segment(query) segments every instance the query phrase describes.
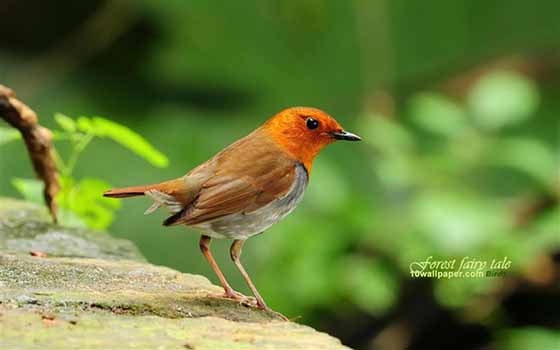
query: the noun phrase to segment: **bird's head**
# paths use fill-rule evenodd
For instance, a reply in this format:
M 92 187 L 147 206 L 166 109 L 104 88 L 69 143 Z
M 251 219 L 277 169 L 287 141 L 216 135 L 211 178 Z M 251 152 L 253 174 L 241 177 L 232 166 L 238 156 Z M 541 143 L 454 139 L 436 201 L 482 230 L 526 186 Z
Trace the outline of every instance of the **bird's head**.
M 344 130 L 334 118 L 319 109 L 306 107 L 291 107 L 280 112 L 271 118 L 263 125 L 262 129 L 276 141 L 283 150 L 304 164 L 310 173 L 313 160 L 324 147 L 338 140 L 355 141 L 361 140 L 360 137 Z

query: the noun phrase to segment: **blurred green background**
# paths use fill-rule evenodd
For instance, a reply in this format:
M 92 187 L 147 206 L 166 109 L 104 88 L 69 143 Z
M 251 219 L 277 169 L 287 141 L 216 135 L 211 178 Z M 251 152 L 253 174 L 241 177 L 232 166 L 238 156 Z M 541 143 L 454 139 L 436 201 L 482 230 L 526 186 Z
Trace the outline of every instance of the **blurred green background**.
M 560 342 L 560 211 L 559 207 L 560 5 L 557 1 L 368 1 L 308 0 L 260 1 L 36 1 L 3 0 L 0 9 L 0 83 L 9 86 L 40 115 L 42 125 L 57 128 L 53 116 L 57 111 L 70 116 L 102 116 L 131 127 L 169 157 L 170 166 L 159 169 L 108 140 L 97 140 L 87 149 L 75 171 L 76 178 L 95 177 L 117 186 L 151 183 L 180 176 L 285 107 L 296 105 L 314 106 L 329 112 L 347 129 L 364 137 L 361 144 L 340 143 L 329 147 L 317 158 L 305 200 L 290 217 L 247 243 L 242 259 L 270 307 L 342 339 L 345 344 L 360 349 L 557 349 Z M 166 214 L 141 215 L 149 205 L 148 199 L 125 200 L 109 230 L 113 235 L 133 240 L 151 262 L 206 276 L 218 283 L 198 249 L 198 234 L 184 227 L 164 228 L 160 225 Z M 437 259 L 472 257 L 491 260 L 506 257 L 513 263 L 504 278 L 410 279 L 409 264 L 431 256 Z M 22 142 L 11 142 L 0 146 L 0 195 L 19 196 L 10 179 L 34 176 Z M 227 277 L 239 291 L 250 293 L 228 257 L 229 242 L 214 242 L 213 252 Z M 56 145 L 63 155 L 67 147 L 62 141 Z

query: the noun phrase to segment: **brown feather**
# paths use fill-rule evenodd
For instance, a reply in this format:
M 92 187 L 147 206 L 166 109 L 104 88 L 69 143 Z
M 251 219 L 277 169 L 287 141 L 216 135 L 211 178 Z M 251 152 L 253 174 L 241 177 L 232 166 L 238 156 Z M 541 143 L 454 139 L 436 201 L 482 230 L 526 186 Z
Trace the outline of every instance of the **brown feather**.
M 257 129 L 255 132 L 231 145 L 202 165 L 187 174 L 186 181 L 192 178 L 207 178 L 202 185 L 194 201 L 182 211 L 166 220 L 163 225 L 175 225 L 180 224 L 193 225 L 238 212 L 250 212 L 259 208 L 284 195 L 292 186 L 294 179 L 296 161 L 280 149 L 276 143 Z
M 310 174 L 313 160 L 320 150 L 335 140 L 330 133 L 343 130 L 337 122 L 327 114 L 317 109 L 300 107 L 283 110 L 270 119 L 258 129 L 224 149 L 206 162 L 200 165 L 181 178 L 154 185 L 131 187 L 107 191 L 104 195 L 110 197 L 125 197 L 141 195 L 148 193 L 156 203 L 146 212 L 150 212 L 165 204 L 174 214 L 164 221 L 164 225 L 195 225 L 235 213 L 250 213 L 265 206 L 288 193 L 295 181 L 297 164 L 303 164 L 307 174 Z M 307 129 L 306 120 L 311 117 L 319 121 L 319 127 L 313 130 Z M 156 192 L 173 197 L 167 199 Z
M 144 186 L 134 186 L 122 188 L 111 189 L 104 192 L 103 195 L 104 197 L 121 198 L 144 195 L 144 193 L 155 185 L 146 185 Z
M 103 193 L 104 197 L 123 198 L 143 195 L 147 192 L 153 190 L 167 194 L 173 197 L 184 205 L 188 205 L 194 198 L 197 191 L 196 184 L 191 184 L 190 187 L 185 178 L 179 178 L 160 183 L 148 185 L 111 189 Z

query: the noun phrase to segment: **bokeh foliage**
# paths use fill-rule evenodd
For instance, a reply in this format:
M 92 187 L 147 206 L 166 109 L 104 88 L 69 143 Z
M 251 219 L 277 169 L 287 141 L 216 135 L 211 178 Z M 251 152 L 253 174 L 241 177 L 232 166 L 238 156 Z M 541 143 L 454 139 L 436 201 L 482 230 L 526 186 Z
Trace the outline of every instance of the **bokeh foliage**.
M 63 114 L 57 114 L 53 117 L 61 130 L 54 130 L 54 139 L 56 143 L 53 152 L 60 179 L 60 190 L 55 199 L 60 207 L 59 221 L 61 225 L 87 227 L 101 229 L 107 229 L 114 220 L 114 212 L 121 207 L 120 202 L 105 198 L 100 195 L 111 187 L 108 183 L 99 178 L 91 177 L 80 179 L 75 178 L 73 174 L 81 155 L 92 141 L 97 138 L 109 138 L 154 165 L 161 168 L 168 166 L 168 158 L 156 149 L 141 136 L 128 128 L 105 118 L 99 117 L 90 118 L 82 116 L 75 120 Z M 11 183 L 25 199 L 38 203 L 43 203 L 43 183 L 37 179 L 14 178 Z M 11 129 L 0 127 L 0 145 L 20 139 L 19 134 L 14 134 Z M 59 142 L 68 142 L 71 148 L 66 158 L 57 151 Z
M 560 7 L 553 1 L 522 2 L 469 0 L 448 2 L 374 1 L 192 1 L 87 1 L 54 10 L 23 11 L 19 2 L 11 0 L 5 30 L 7 39 L 0 45 L 0 80 L 18 91 L 20 97 L 33 107 L 46 125 L 56 128 L 55 112 L 73 115 L 103 115 L 140 133 L 171 159 L 168 168 L 152 167 L 134 155 L 102 139 L 86 149 L 73 175 L 78 179 L 97 178 L 116 186 L 150 183 L 180 176 L 284 107 L 309 104 L 327 110 L 347 128 L 365 138 L 361 144 L 337 144 L 329 147 L 316 161 L 307 194 L 300 208 L 282 223 L 247 243 L 243 258 L 267 301 L 276 309 L 327 330 L 355 347 L 368 348 L 374 343 L 382 349 L 384 331 L 404 321 L 412 326 L 400 337 L 418 348 L 430 338 L 432 348 L 444 347 L 446 339 L 501 349 L 546 348 L 559 338 L 550 315 L 559 309 L 558 302 L 547 302 L 538 319 L 516 315 L 510 301 L 525 294 L 524 303 L 537 306 L 544 295 L 558 296 L 559 211 L 558 206 L 558 115 L 560 111 L 560 85 L 558 61 Z M 162 229 L 159 224 L 165 215 L 141 216 L 149 201 L 124 201 L 110 232 L 134 240 L 152 262 L 214 277 L 199 253 L 194 232 L 182 228 Z M 508 257 L 514 263 L 506 278 L 488 278 L 420 281 L 409 279 L 409 263 L 426 257 L 449 258 L 475 257 L 485 259 Z M 31 175 L 24 149 L 14 141 L 0 147 L 0 194 L 16 195 L 10 180 Z M 249 293 L 227 257 L 227 243 L 215 242 L 215 255 L 231 281 L 241 291 Z M 430 330 L 440 324 L 427 316 L 440 311 L 455 322 L 447 336 L 432 337 L 418 325 L 426 322 Z M 11 32 L 19 13 L 25 13 L 26 22 L 44 29 L 39 32 Z M 426 305 L 419 322 L 405 312 L 408 303 Z M 474 325 L 483 330 L 470 338 L 462 331 Z M 62 145 L 60 151 L 66 155 L 72 150 Z M 166 163 L 155 155 L 154 165 Z M 124 139 L 118 131 L 113 140 Z

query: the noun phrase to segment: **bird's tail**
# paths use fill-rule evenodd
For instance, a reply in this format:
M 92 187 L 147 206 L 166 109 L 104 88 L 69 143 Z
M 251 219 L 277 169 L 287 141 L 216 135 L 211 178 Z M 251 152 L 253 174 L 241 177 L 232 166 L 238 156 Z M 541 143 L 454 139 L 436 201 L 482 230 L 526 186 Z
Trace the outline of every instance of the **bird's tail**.
M 132 187 L 118 188 L 108 190 L 103 193 L 103 197 L 122 198 L 145 195 L 146 192 L 150 190 L 157 189 L 158 185 L 133 186 Z
M 175 213 L 181 210 L 184 206 L 190 202 L 189 198 L 186 194 L 187 190 L 184 179 L 180 178 L 156 184 L 111 189 L 103 193 L 103 197 L 119 198 L 123 198 L 146 195 L 150 197 L 155 202 L 152 206 L 146 210 L 145 214 L 151 213 L 161 206 L 166 207 L 170 212 Z

